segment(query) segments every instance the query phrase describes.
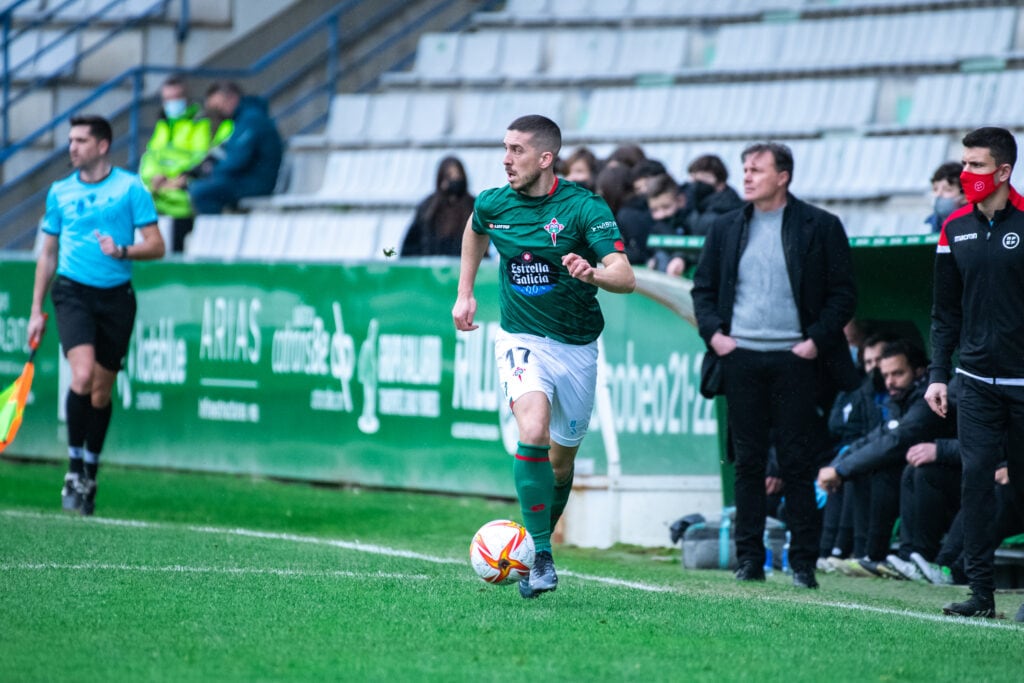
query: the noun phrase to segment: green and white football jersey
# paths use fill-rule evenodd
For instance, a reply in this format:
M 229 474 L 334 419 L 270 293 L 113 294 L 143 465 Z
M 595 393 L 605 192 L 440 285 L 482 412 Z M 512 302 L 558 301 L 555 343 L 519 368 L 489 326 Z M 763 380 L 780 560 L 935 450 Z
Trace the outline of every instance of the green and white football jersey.
M 545 196 L 532 197 L 520 194 L 507 185 L 481 192 L 475 202 L 472 227 L 476 233 L 488 235 L 500 257 L 499 296 L 502 328 L 509 332 L 533 334 L 571 344 L 585 344 L 597 339 L 605 324 L 597 299 L 597 287 L 571 277 L 561 260 L 565 254 L 576 253 L 594 265 L 610 253 L 625 251 L 619 229 L 608 206 L 601 197 L 575 183 L 557 178 L 552 191 Z

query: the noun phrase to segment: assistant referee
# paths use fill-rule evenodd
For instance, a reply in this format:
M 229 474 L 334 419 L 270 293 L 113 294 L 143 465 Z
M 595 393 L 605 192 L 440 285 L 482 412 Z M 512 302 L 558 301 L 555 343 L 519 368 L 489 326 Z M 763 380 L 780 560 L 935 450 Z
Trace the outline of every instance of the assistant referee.
M 71 381 L 66 400 L 66 412 L 69 464 L 62 491 L 63 509 L 89 516 L 94 512 L 98 463 L 111 418 L 111 391 L 129 347 L 136 311 L 136 298 L 131 283 L 131 261 L 161 258 L 165 251 L 153 200 L 137 175 L 113 166 L 108 158 L 113 136 L 109 121 L 98 116 L 80 116 L 70 119 L 69 154 L 74 173 L 50 186 L 42 226 L 43 240 L 35 274 L 28 338 L 35 341 L 44 328 L 43 303 L 51 287 L 59 338 L 71 370 Z M 135 231 L 141 231 L 142 240 L 136 244 Z

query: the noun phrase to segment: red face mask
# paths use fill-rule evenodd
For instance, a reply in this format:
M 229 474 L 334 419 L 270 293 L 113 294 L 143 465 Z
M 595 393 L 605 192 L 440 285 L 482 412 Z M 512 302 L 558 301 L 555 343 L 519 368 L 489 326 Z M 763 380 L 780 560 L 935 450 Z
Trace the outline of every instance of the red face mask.
M 994 176 L 995 172 L 988 174 L 977 174 L 964 170 L 960 175 L 962 189 L 967 200 L 973 204 L 979 203 L 989 196 L 995 191 L 997 187 Z

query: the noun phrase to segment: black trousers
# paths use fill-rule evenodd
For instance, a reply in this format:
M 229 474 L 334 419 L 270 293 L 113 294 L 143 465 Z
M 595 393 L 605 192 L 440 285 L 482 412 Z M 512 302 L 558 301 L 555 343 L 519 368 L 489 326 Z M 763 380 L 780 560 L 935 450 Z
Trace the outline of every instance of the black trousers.
M 769 448 L 774 440 L 781 479 L 785 488 L 787 526 L 791 532 L 790 563 L 794 570 L 813 569 L 817 556 L 822 517 L 817 509 L 813 485 L 817 472 L 816 450 L 821 419 L 815 405 L 817 384 L 816 362 L 802 359 L 788 351 L 762 352 L 737 349 L 722 359 L 729 426 L 735 460 L 736 548 L 738 562 L 753 562 L 758 568 L 764 564 L 763 536 L 766 504 L 765 480 Z
M 960 507 L 961 469 L 933 464 L 918 466 L 907 465 L 902 473 L 900 503 L 900 556 L 907 560 L 912 552 L 918 552 L 928 561 L 933 562 L 939 553 L 943 537 L 948 531 Z
M 964 378 L 958 409 L 958 430 L 963 466 L 961 496 L 963 521 L 965 570 L 971 590 L 990 596 L 994 590 L 994 552 L 998 540 L 993 538 L 997 507 L 993 483 L 995 470 L 1001 461 L 1006 460 L 1010 483 L 1018 500 L 1024 500 L 1024 386 L 991 385 L 971 378 Z
M 995 484 L 994 489 L 994 496 L 996 503 L 996 513 L 992 536 L 994 552 L 1005 538 L 1024 533 L 1024 501 L 1018 500 L 1009 484 Z M 968 582 L 963 568 L 965 563 L 964 552 L 963 509 L 955 517 L 935 559 L 934 563 L 950 568 L 955 583 L 960 584 Z

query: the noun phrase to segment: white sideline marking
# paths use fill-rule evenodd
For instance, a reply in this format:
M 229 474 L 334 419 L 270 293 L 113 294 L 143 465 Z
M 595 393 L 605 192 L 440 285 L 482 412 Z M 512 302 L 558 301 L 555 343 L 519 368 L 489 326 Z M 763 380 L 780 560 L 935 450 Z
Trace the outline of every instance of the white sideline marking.
M 338 570 L 263 569 L 239 567 L 203 567 L 178 565 L 156 566 L 117 564 L 93 563 L 64 564 L 59 563 L 16 563 L 12 564 L 0 564 L 0 571 L 23 571 L 62 570 L 81 571 L 85 570 L 169 573 L 223 574 L 232 575 L 270 575 L 288 577 L 327 577 L 369 579 L 429 580 L 431 577 L 421 574 L 409 574 L 378 572 L 367 572 L 359 573 L 350 571 Z
M 463 564 L 462 560 L 445 558 L 355 541 L 346 541 L 282 533 L 257 531 L 249 529 L 186 525 L 95 517 L 85 518 L 53 513 L 43 513 L 15 510 L 1 510 L 3 516 L 29 518 L 53 521 L 84 522 L 111 526 L 150 529 L 185 529 L 196 533 L 219 534 L 331 546 L 359 552 L 423 561 L 438 564 Z M 761 596 L 760 600 L 882 614 L 946 624 L 1020 631 L 1019 627 L 996 620 L 957 617 L 851 603 L 819 600 L 788 600 L 783 597 Z M 602 584 L 654 593 L 672 593 L 692 596 L 694 592 L 675 586 L 667 586 L 592 575 L 563 570 L 559 574 Z M 268 573 L 293 570 L 252 570 L 238 569 L 237 572 Z M 72 565 L 39 565 L 39 568 L 77 568 Z M 128 565 L 110 565 L 109 568 L 139 569 Z M 190 569 L 186 567 L 176 571 L 204 571 L 204 568 Z M 168 568 L 153 568 L 148 571 L 175 571 Z M 106 565 L 90 565 L 81 568 L 106 568 Z M 208 571 L 225 571 L 207 567 Z M 0 565 L 1 570 L 13 565 Z M 404 576 L 396 574 L 396 578 Z

